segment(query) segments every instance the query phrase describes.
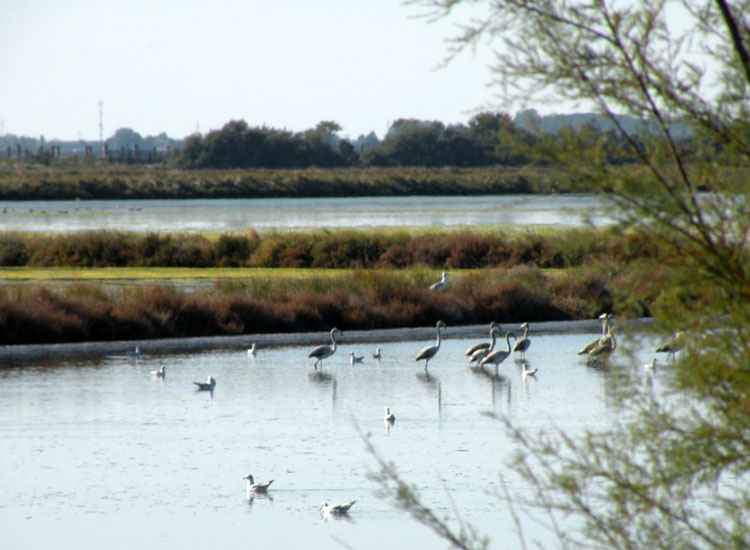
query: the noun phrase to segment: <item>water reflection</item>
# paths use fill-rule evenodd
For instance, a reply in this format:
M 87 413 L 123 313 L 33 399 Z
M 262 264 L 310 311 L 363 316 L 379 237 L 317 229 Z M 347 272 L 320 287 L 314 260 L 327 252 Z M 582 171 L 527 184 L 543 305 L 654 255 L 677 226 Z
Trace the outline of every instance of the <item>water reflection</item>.
M 481 414 L 487 410 L 509 416 L 518 426 L 538 430 L 556 425 L 574 433 L 586 427 L 605 427 L 617 410 L 611 397 L 623 381 L 617 367 L 589 368 L 575 353 L 593 334 L 536 335 L 525 362 L 507 360 L 499 369 L 468 366 L 463 352 L 473 340 L 445 340 L 428 373 L 414 363 L 415 342 L 379 342 L 383 359 L 352 369 L 347 358 L 354 345 L 343 344 L 321 372 L 300 360 L 309 350 L 293 346 L 267 348 L 252 362 L 244 349 L 168 355 L 144 353 L 137 363 L 126 354 L 89 361 L 63 361 L 0 369 L 0 436 L 12 452 L 0 453 L 4 492 L 0 496 L 0 524 L 8 548 L 75 547 L 85 550 L 102 547 L 116 533 L 127 547 L 147 545 L 202 550 L 207 544 L 237 548 L 252 531 L 253 544 L 262 547 L 301 546 L 314 550 L 331 547 L 331 533 L 346 546 L 365 550 L 388 547 L 436 547 L 440 542 L 398 510 L 373 495 L 375 484 L 367 476 L 368 458 L 354 424 L 370 434 L 375 444 L 443 515 L 444 490 L 436 473 L 461 477 L 461 483 L 450 489 L 453 502 L 492 540 L 505 542 L 514 528 L 503 504 L 490 496 L 499 472 L 514 448 L 496 422 Z M 240 481 L 248 465 L 280 483 L 272 497 L 256 495 L 239 504 Z M 322 530 L 317 514 L 321 500 L 339 502 L 357 499 L 356 523 L 334 521 Z M 649 373 L 639 366 L 651 359 L 651 350 L 626 375 L 648 377 L 655 387 L 670 371 L 666 366 Z M 194 380 L 205 380 L 208 372 L 217 381 L 210 399 L 197 398 Z M 399 423 L 384 423 L 384 406 L 392 407 Z M 151 372 L 166 364 L 169 375 L 155 380 Z M 509 490 L 516 493 L 527 490 L 511 477 Z M 195 530 L 167 529 L 163 526 L 187 524 Z M 523 375 L 524 366 L 538 369 L 536 376 Z

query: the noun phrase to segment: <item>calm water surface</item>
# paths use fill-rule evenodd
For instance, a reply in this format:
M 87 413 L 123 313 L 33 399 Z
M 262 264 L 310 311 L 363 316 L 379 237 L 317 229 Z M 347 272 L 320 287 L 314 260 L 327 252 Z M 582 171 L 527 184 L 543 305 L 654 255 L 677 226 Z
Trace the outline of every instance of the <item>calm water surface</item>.
M 480 414 L 488 410 L 508 415 L 518 424 L 534 431 L 559 426 L 570 432 L 607 425 L 618 414 L 610 398 L 613 375 L 585 366 L 575 352 L 597 334 L 535 335 L 526 359 L 540 370 L 535 378 L 522 378 L 519 364 L 510 359 L 495 372 L 477 373 L 468 368 L 462 351 L 478 340 L 446 340 L 426 375 L 413 359 L 419 349 L 433 341 L 369 344 L 341 343 L 338 353 L 324 363 L 325 377 L 314 377 L 308 347 L 263 348 L 253 360 L 241 349 L 186 355 L 150 355 L 146 347 L 140 360 L 114 355 L 97 361 L 0 369 L 0 480 L 0 523 L 4 549 L 218 548 L 444 548 L 447 544 L 376 496 L 366 474 L 375 467 L 356 428 L 370 433 L 374 444 L 443 516 L 452 514 L 446 489 L 464 517 L 492 539 L 491 548 L 519 548 L 505 503 L 487 493 L 500 488 L 498 473 L 503 472 L 512 495 L 529 491 L 504 464 L 513 450 L 500 424 Z M 357 499 L 350 520 L 323 521 L 318 510 L 321 501 L 342 502 Z M 275 479 L 269 497 L 246 500 L 243 476 L 252 472 L 258 481 Z M 203 381 L 211 373 L 218 381 L 213 395 L 195 391 L 192 381 Z M 389 430 L 383 421 L 384 406 L 390 406 L 398 419 Z M 367 355 L 365 364 L 351 367 L 348 362 L 349 351 Z M 530 522 L 526 536 L 545 540 L 546 535 Z M 163 364 L 168 372 L 163 381 L 149 374 Z M 378 345 L 384 351 L 379 364 L 369 357 Z
M 549 225 L 572 226 L 610 224 L 612 220 L 599 198 L 592 195 L 568 195 L 510 195 L 458 197 L 368 197 L 346 198 L 145 200 L 123 201 L 0 201 L 0 230 L 59 232 L 102 229 L 124 231 L 183 232 L 227 232 L 246 231 L 250 226 L 259 231 L 278 230 L 303 230 L 345 227 L 361 229 L 396 227 L 438 227 L 450 229 L 470 229 L 474 226 L 518 225 L 523 226 Z

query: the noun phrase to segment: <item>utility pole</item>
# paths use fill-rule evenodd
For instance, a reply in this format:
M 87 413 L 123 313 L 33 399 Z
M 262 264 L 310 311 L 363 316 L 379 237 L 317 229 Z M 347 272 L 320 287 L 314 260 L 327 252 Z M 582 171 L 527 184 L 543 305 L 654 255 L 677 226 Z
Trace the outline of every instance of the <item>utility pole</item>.
M 99 100 L 101 101 L 98 101 L 99 113 L 99 135 L 100 143 L 103 147 L 103 101 Z

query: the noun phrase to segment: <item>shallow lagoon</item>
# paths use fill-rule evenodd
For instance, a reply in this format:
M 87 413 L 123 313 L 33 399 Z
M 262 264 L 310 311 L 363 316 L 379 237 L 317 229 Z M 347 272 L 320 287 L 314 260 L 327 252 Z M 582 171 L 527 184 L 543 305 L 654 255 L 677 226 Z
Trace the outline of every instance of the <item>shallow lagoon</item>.
M 476 228 L 502 226 L 560 226 L 605 225 L 613 222 L 599 198 L 592 195 L 564 194 L 553 195 L 428 196 L 276 199 L 212 199 L 101 201 L 0 201 L 0 230 L 47 232 L 55 233 L 88 230 L 99 230 L 207 233 L 244 232 L 251 227 L 258 231 L 331 229 L 344 227 L 356 229 L 377 229 L 399 227 L 411 227 L 472 230 Z
M 448 492 L 465 519 L 491 538 L 491 548 L 519 548 L 506 505 L 487 492 L 501 489 L 498 473 L 502 472 L 512 495 L 529 490 L 504 465 L 513 449 L 499 423 L 481 415 L 485 410 L 508 415 L 517 423 L 535 431 L 559 426 L 570 432 L 606 425 L 619 413 L 609 397 L 614 375 L 585 365 L 575 352 L 597 334 L 575 333 L 533 335 L 527 360 L 540 370 L 535 378 L 523 378 L 519 364 L 510 359 L 495 372 L 478 373 L 468 368 L 462 351 L 478 339 L 446 339 L 426 375 L 413 356 L 434 340 L 358 344 L 345 341 L 324 366 L 325 377 L 316 376 L 307 355 L 311 347 L 285 346 L 261 349 L 254 360 L 243 350 L 215 350 L 201 353 L 158 355 L 145 353 L 138 361 L 126 355 L 0 369 L 0 410 L 2 429 L 0 520 L 5 548 L 206 548 L 286 547 L 378 549 L 382 548 L 447 547 L 443 541 L 376 496 L 366 474 L 374 467 L 356 427 L 370 434 L 375 445 L 443 516 L 452 515 Z M 350 520 L 323 521 L 317 509 L 321 501 L 342 502 L 357 498 Z M 258 481 L 274 479 L 269 497 L 246 501 L 243 476 L 252 472 Z M 192 381 L 203 381 L 209 373 L 218 380 L 213 395 L 195 391 Z M 397 418 L 390 430 L 383 421 L 383 408 L 390 405 Z M 526 530 L 527 542 L 547 535 L 531 522 Z M 349 351 L 367 355 L 364 365 L 349 366 Z M 149 374 L 163 364 L 168 372 L 163 381 Z M 369 357 L 377 346 L 384 350 L 379 363 Z M 650 351 L 638 359 L 647 363 Z M 669 375 L 659 370 L 655 379 Z

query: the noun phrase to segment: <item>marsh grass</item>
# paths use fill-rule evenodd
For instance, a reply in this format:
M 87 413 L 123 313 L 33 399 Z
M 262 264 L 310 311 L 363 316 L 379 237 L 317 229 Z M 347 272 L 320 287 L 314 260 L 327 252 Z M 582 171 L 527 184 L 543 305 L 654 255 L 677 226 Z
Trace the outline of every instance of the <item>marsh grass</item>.
M 343 329 L 363 329 L 427 326 L 440 319 L 454 325 L 485 323 L 493 320 L 504 323 L 589 318 L 609 308 L 620 289 L 612 288 L 607 274 L 584 268 L 557 270 L 551 273 L 534 267 L 521 266 L 511 269 L 487 269 L 456 272 L 449 288 L 440 292 L 430 291 L 427 285 L 439 275 L 436 271 L 424 268 L 408 270 L 296 270 L 297 276 L 257 276 L 220 282 L 206 289 L 181 290 L 169 284 L 155 284 L 112 288 L 89 282 L 58 286 L 37 284 L 0 286 L 0 343 L 7 344 L 201 336 L 296 331 L 326 330 L 335 325 Z

